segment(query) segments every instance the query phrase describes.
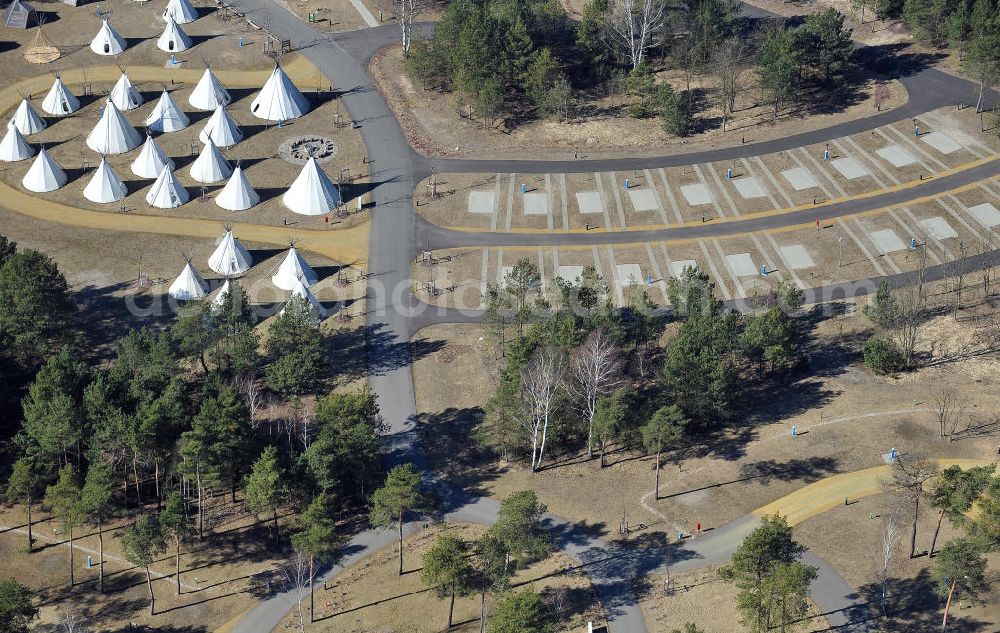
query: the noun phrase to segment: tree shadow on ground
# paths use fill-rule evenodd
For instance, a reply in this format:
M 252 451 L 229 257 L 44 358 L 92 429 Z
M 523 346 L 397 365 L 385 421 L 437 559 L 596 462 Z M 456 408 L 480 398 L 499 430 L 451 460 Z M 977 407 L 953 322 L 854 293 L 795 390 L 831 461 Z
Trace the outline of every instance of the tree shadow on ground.
M 421 447 L 433 470 L 450 484 L 469 494 L 480 496 L 488 494 L 484 486 L 486 482 L 496 480 L 502 473 L 502 469 L 497 465 L 494 452 L 478 443 L 474 437 L 475 429 L 482 420 L 484 413 L 481 407 L 450 408 L 436 413 L 419 413 L 416 418 Z
M 940 631 L 944 602 L 934 591 L 934 584 L 927 569 L 922 569 L 914 578 L 890 579 L 888 586 L 887 610 L 890 617 L 878 616 L 878 630 L 887 633 L 910 633 L 916 631 Z M 952 633 L 977 633 L 995 630 L 990 624 L 969 616 L 963 615 L 957 604 L 952 604 L 948 622 L 948 631 Z M 862 586 L 859 590 L 860 595 L 866 599 L 874 611 L 879 611 L 881 588 L 877 582 Z
M 908 43 L 899 42 L 866 46 L 855 51 L 854 59 L 860 65 L 873 72 L 892 78 L 902 78 L 914 75 L 933 66 L 947 56 L 945 54 L 916 50 Z

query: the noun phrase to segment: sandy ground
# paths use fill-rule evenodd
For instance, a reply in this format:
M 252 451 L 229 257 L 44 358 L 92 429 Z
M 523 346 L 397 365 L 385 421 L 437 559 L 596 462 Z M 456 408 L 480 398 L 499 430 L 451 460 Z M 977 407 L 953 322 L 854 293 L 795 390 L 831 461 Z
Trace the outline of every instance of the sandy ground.
M 444 630 L 447 619 L 448 599 L 438 599 L 420 580 L 421 558 L 441 535 L 449 534 L 471 542 L 486 530 L 482 525 L 428 525 L 404 541 L 404 576 L 397 576 L 397 548 L 393 546 L 364 559 L 344 571 L 322 588 L 317 585 L 315 599 L 317 621 L 310 630 L 345 632 L 391 631 L 395 633 L 430 633 Z M 517 572 L 512 582 L 517 589 L 529 586 L 541 593 L 554 607 L 558 605 L 558 631 L 576 631 L 585 628 L 588 620 L 599 626 L 603 623 L 603 612 L 585 574 L 579 572 L 561 573 L 574 565 L 564 554 L 556 553 L 547 559 Z M 453 631 L 470 632 L 479 630 L 479 598 L 477 594 L 456 599 Z M 284 626 L 295 626 L 297 613 L 294 607 Z M 492 599 L 487 599 L 487 614 L 492 604 Z
M 454 96 L 425 90 L 409 80 L 402 68 L 402 58 L 399 46 L 385 48 L 374 58 L 369 69 L 407 134 L 412 145 L 423 153 L 434 156 L 495 156 L 499 158 L 566 158 L 589 155 L 614 156 L 659 155 L 686 152 L 693 146 L 703 149 L 767 140 L 871 115 L 877 111 L 870 94 L 874 85 L 873 80 L 861 87 L 855 103 L 835 113 L 815 112 L 784 116 L 773 122 L 769 107 L 756 104 L 754 91 L 747 89 L 741 97 L 738 112 L 725 133 L 716 128 L 684 139 L 673 138 L 662 131 L 658 119 L 633 119 L 625 115 L 622 97 L 610 97 L 587 103 L 579 115 L 570 122 L 540 121 L 503 131 L 484 128 L 482 123 L 459 115 Z M 898 82 L 888 82 L 892 97 L 882 107 L 897 107 L 906 101 L 905 91 Z M 661 79 L 683 88 L 682 76 L 668 72 Z M 716 117 L 710 110 L 698 116 Z

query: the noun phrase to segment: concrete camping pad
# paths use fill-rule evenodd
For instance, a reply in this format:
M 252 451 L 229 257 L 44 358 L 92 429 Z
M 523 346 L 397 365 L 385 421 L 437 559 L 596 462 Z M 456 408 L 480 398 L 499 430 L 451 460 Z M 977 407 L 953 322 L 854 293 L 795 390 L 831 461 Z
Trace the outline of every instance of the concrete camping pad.
M 481 214 L 492 214 L 494 210 L 495 197 L 495 193 L 491 191 L 473 191 L 469 193 L 468 208 L 468 213 Z
M 548 215 L 548 208 L 547 197 L 545 193 L 535 192 L 524 194 L 524 215 Z
M 767 194 L 759 180 L 755 177 L 750 176 L 732 180 L 732 184 L 744 199 L 765 198 Z
M 693 206 L 704 205 L 712 204 L 712 197 L 706 186 L 702 184 L 690 184 L 681 187 L 681 192 L 689 204 Z
M 918 137 L 924 142 L 943 154 L 950 154 L 961 149 L 963 147 L 950 136 L 942 132 L 935 131 Z
M 632 188 L 627 191 L 633 207 L 637 211 L 651 211 L 657 209 L 657 204 L 654 192 L 650 189 L 636 189 Z
M 809 268 L 813 267 L 815 264 L 808 251 L 803 245 L 798 244 L 780 247 L 783 259 L 788 264 L 790 268 L 795 270 Z
M 992 203 L 985 203 L 969 208 L 969 211 L 978 222 L 984 226 L 990 228 L 1000 225 L 1000 211 Z
M 741 277 L 753 276 L 759 274 L 749 253 L 738 253 L 740 254 L 727 255 L 726 258 L 728 264 L 734 275 Z
M 875 151 L 882 158 L 896 167 L 901 167 L 915 163 L 916 159 L 902 147 L 894 144 L 895 145 L 889 145 Z
M 841 175 L 850 180 L 869 175 L 871 173 L 860 162 L 853 158 L 849 157 L 844 157 L 830 161 L 833 166 Z
M 589 191 L 585 192 L 577 192 L 576 196 L 579 209 L 581 214 L 599 214 L 604 212 L 603 206 L 599 192 L 595 191 Z
M 898 251 L 905 250 L 907 247 L 894 231 L 890 229 L 886 229 L 872 232 L 870 236 L 872 240 L 877 247 L 880 253 L 888 253 Z
M 796 167 L 781 172 L 786 181 L 797 191 L 812 188 L 819 185 L 812 174 L 802 167 Z

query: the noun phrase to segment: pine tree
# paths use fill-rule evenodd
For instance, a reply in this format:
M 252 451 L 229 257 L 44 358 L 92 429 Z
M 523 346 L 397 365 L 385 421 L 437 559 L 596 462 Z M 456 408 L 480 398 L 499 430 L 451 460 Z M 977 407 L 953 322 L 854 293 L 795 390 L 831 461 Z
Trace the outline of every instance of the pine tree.
M 82 513 L 80 509 L 80 489 L 75 468 L 71 465 L 67 465 L 60 469 L 57 482 L 47 488 L 45 496 L 45 503 L 50 509 L 68 535 L 69 569 L 69 580 L 71 589 L 75 584 L 75 578 L 74 571 L 75 567 L 74 558 L 75 545 L 74 536 L 74 530 L 83 520 Z

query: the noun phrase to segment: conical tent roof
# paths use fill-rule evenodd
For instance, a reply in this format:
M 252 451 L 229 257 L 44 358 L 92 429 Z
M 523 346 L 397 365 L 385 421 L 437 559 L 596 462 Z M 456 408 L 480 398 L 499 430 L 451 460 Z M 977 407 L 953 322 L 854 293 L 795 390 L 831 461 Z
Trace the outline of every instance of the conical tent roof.
M 66 183 L 67 179 L 65 172 L 49 155 L 43 147 L 22 180 L 22 185 L 31 192 L 42 193 L 58 189 Z
M 189 0 L 170 0 L 161 17 L 165 20 L 171 18 L 179 24 L 189 23 L 198 19 L 198 14 L 196 9 L 190 4 Z
M 201 110 L 214 110 L 219 106 L 224 106 L 230 103 L 231 97 L 226 89 L 219 81 L 212 72 L 210 68 L 207 68 L 189 97 L 189 102 L 192 106 Z
M 68 89 L 58 76 L 41 104 L 43 110 L 49 114 L 59 116 L 66 115 L 76 111 L 80 108 L 80 102 Z
M 243 135 L 233 119 L 223 106 L 218 106 L 199 134 L 199 139 L 206 144 L 210 138 L 217 147 L 229 147 L 235 145 L 243 139 Z
M 145 120 L 145 124 L 152 130 L 161 133 L 178 131 L 187 127 L 190 121 L 186 114 L 176 104 L 165 88 L 156 104 Z
M 252 265 L 252 258 L 248 252 L 234 236 L 230 228 L 225 234 L 208 261 L 209 267 L 215 272 L 221 275 L 241 275 L 248 271 Z
M 168 294 L 175 299 L 183 301 L 201 298 L 207 295 L 208 289 L 206 282 L 203 278 L 193 266 L 189 259 L 184 268 L 180 274 L 168 289 Z
M 11 162 L 15 162 L 27 159 L 34 155 L 34 149 L 25 139 L 18 128 L 14 125 L 8 125 L 6 133 L 0 143 L 0 161 Z
M 164 166 L 146 196 L 146 201 L 151 207 L 166 209 L 179 207 L 189 200 L 189 195 L 185 188 L 177 181 L 172 172 L 172 164 Z
M 283 202 L 291 211 L 304 215 L 323 215 L 340 204 L 341 200 L 340 192 L 318 165 L 314 157 L 310 157 L 303 167 L 296 179 L 282 197 Z
M 275 286 L 284 290 L 293 290 L 298 283 L 308 288 L 318 282 L 317 275 L 301 256 L 293 245 L 272 277 L 272 282 Z
M 86 139 L 86 144 L 93 150 L 103 155 L 111 155 L 127 152 L 138 146 L 142 141 L 142 136 L 132 127 L 114 104 L 109 101 L 105 105 L 101 119 Z
M 161 50 L 172 53 L 184 51 L 192 47 L 192 40 L 178 25 L 173 19 L 168 16 L 164 30 L 157 41 L 157 47 Z
M 143 98 L 124 72 L 123 72 L 109 94 L 108 100 L 112 102 L 120 111 L 127 111 L 139 107 L 143 102 Z
M 160 174 L 166 165 L 171 171 L 174 166 L 173 162 L 158 145 L 152 137 L 148 136 L 139 154 L 130 166 L 131 172 L 142 178 L 157 178 Z
M 117 55 L 122 53 L 127 47 L 127 42 L 110 25 L 106 18 L 89 46 L 94 53 L 101 55 Z
M 327 312 L 316 297 L 302 283 L 297 282 L 291 290 L 291 295 L 289 300 L 294 297 L 299 297 L 304 299 L 308 305 L 311 312 L 319 318 L 325 318 Z M 287 302 L 280 312 L 280 314 L 284 314 Z
M 242 211 L 250 208 L 259 203 L 259 196 L 249 183 L 241 167 L 237 166 L 230 177 L 228 182 L 215 198 L 216 204 L 222 208 L 232 211 Z
M 103 157 L 101 162 L 83 191 L 84 197 L 93 202 L 100 203 L 107 203 L 122 200 L 127 194 L 127 188 Z
M 190 170 L 190 176 L 200 183 L 214 183 L 223 181 L 232 174 L 232 169 L 215 144 L 209 139 L 198 157 L 193 163 Z
M 251 112 L 259 118 L 274 121 L 285 121 L 300 117 L 309 111 L 309 103 L 284 72 L 277 64 L 273 72 L 251 104 Z
M 9 123 L 18 127 L 22 134 L 29 135 L 36 133 L 46 128 L 47 125 L 43 118 L 38 114 L 26 99 L 23 98 L 11 119 Z
M 227 276 L 224 282 L 211 301 L 211 309 L 216 310 L 222 307 L 226 301 L 231 288 L 231 279 Z

